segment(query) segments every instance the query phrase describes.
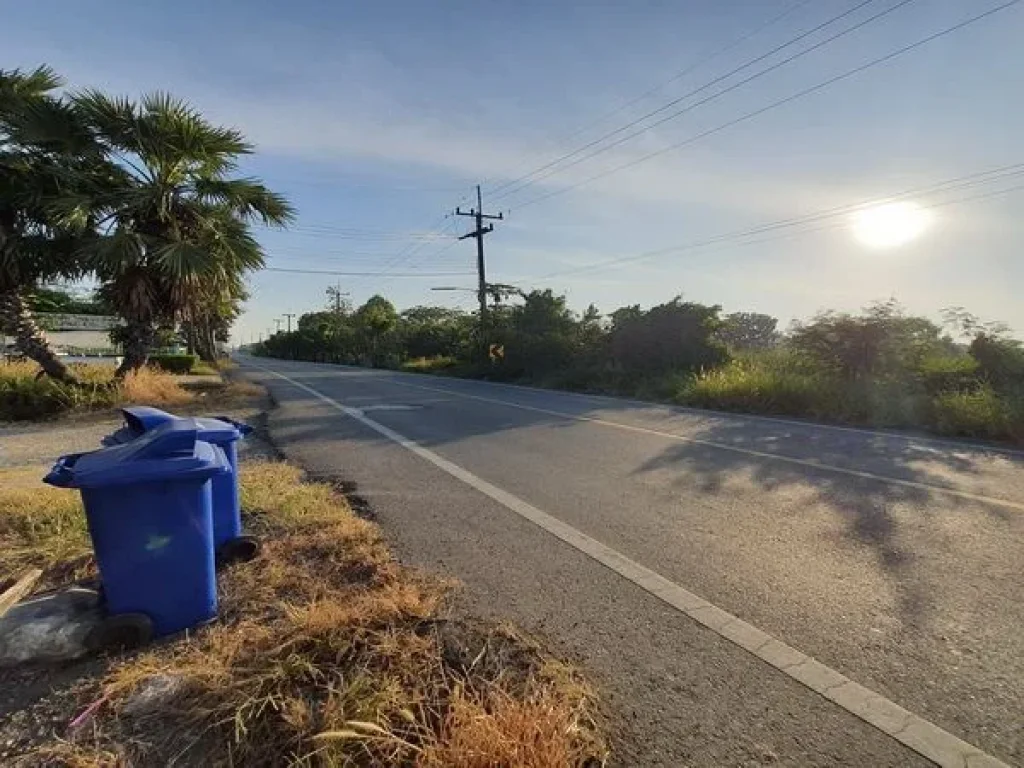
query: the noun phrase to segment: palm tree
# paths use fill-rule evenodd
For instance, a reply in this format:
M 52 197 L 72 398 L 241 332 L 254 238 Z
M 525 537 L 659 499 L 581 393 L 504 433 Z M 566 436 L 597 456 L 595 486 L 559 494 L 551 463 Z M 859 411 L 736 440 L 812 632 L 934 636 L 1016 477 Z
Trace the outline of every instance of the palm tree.
M 230 328 L 241 313 L 243 303 L 249 297 L 242 275 L 224 275 L 222 279 L 205 281 L 189 299 L 188 304 L 183 313 L 181 327 L 190 352 L 197 354 L 205 361 L 216 360 L 218 342 L 225 343 L 229 340 Z
M 157 326 L 186 319 L 190 308 L 264 264 L 264 252 L 249 228 L 256 221 L 281 227 L 294 217 L 289 203 L 253 178 L 229 178 L 239 158 L 253 150 L 238 131 L 212 125 L 186 103 L 164 94 L 147 95 L 138 103 L 87 90 L 71 99 L 124 175 L 93 198 L 100 236 L 88 244 L 87 257 L 101 284 L 100 293 L 127 322 L 123 330 L 124 358 L 118 376 L 145 365 Z
M 24 295 L 39 283 L 53 279 L 80 277 L 84 270 L 76 252 L 90 228 L 85 202 L 88 185 L 103 177 L 103 153 L 73 108 L 66 102 L 52 94 L 63 82 L 50 68 L 42 67 L 30 72 L 0 70 L 0 327 L 14 336 L 19 350 L 39 364 L 45 373 L 62 381 L 75 380 L 65 365 L 56 357 L 29 309 Z M 52 205 L 60 197 L 62 206 Z

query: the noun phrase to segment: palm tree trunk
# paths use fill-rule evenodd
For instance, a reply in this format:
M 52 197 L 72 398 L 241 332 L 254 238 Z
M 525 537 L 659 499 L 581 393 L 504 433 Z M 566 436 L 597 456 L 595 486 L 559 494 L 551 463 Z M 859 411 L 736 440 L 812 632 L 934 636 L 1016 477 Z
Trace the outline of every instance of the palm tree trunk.
M 155 338 L 155 331 L 152 323 L 135 321 L 128 321 L 125 330 L 123 345 L 123 361 L 114 375 L 118 378 L 122 378 L 130 372 L 135 371 L 143 367 L 146 363 Z
M 195 336 L 195 346 L 194 351 L 203 360 L 207 362 L 216 362 L 216 353 L 214 336 L 213 331 L 208 318 L 202 316 L 193 327 L 193 332 Z
M 15 337 L 17 348 L 27 357 L 39 364 L 43 371 L 52 378 L 67 383 L 75 383 L 76 379 L 65 364 L 57 357 L 50 347 L 48 341 L 36 322 L 25 300 L 17 289 L 0 291 L 0 327 Z

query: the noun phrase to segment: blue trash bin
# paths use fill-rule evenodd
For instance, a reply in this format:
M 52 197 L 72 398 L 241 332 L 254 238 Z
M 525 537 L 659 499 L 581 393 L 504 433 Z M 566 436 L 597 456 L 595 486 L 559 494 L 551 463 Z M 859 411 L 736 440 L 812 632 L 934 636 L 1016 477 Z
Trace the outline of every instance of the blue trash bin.
M 231 475 L 217 476 L 213 478 L 213 510 L 214 544 L 220 562 L 251 559 L 259 549 L 257 539 L 242 535 L 240 500 L 238 476 L 237 442 L 252 432 L 252 427 L 224 416 L 189 419 L 199 425 L 199 439 L 214 444 L 223 450 L 231 467 Z M 134 440 L 159 426 L 181 418 L 156 408 L 145 406 L 134 406 L 121 409 L 124 417 L 124 426 L 102 440 L 104 445 L 124 444 Z
M 214 619 L 217 611 L 212 512 L 212 479 L 231 472 L 223 451 L 199 439 L 199 425 L 188 419 L 177 419 L 155 428 L 133 442 L 88 453 L 62 456 L 43 481 L 54 486 L 80 489 L 109 614 L 116 620 L 118 616 L 148 617 L 155 635 L 170 634 Z

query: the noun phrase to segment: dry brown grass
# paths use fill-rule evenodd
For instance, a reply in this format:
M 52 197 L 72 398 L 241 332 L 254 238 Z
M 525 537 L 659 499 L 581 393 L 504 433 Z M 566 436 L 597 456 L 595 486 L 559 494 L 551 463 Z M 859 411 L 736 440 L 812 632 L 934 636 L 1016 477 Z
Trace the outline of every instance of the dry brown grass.
M 40 481 L 47 468 L 32 467 L 0 470 L 0 586 L 28 567 L 40 567 L 44 572 L 39 586 L 51 586 L 71 579 L 84 577 L 92 573 L 91 548 L 78 492 L 43 485 Z
M 522 768 L 543 768 L 572 765 L 578 762 L 579 755 L 566 735 L 578 729 L 573 709 L 565 706 L 565 701 L 550 688 L 543 688 L 528 697 L 516 697 L 498 687 L 488 695 L 482 696 L 469 694 L 460 686 L 454 691 L 438 738 L 428 743 L 418 762 L 431 768 L 490 768 L 494 766 L 516 766 Z
M 192 402 L 195 398 L 194 394 L 186 390 L 173 375 L 148 366 L 127 375 L 121 385 L 121 398 L 124 403 L 158 406 L 167 406 L 180 405 Z
M 600 765 L 606 753 L 594 727 L 592 696 L 575 672 L 553 661 L 537 645 L 510 629 L 439 618 L 449 584 L 403 567 L 390 554 L 376 526 L 354 515 L 343 498 L 327 485 L 303 482 L 299 469 L 272 461 L 242 468 L 243 503 L 249 529 L 264 535 L 262 555 L 220 575 L 221 620 L 218 624 L 115 665 L 109 677 L 91 691 L 91 700 L 104 702 L 72 741 L 36 753 L 32 759 L 54 765 L 355 766 L 402 766 L 474 768 Z
M 0 380 L 7 379 L 19 379 L 29 377 L 33 377 L 39 372 L 39 367 L 34 362 L 28 361 L 16 361 L 0 360 Z
M 0 362 L 0 420 L 36 420 L 55 417 L 63 413 L 101 410 L 124 404 L 150 405 L 167 408 L 229 408 L 248 404 L 265 395 L 265 389 L 255 384 L 242 380 L 213 377 L 182 382 L 183 378 L 152 367 L 144 368 L 130 374 L 122 381 L 115 381 L 113 367 L 91 364 L 75 364 L 71 367 L 79 382 L 77 386 L 61 384 L 45 377 L 37 379 L 38 367 L 32 362 Z

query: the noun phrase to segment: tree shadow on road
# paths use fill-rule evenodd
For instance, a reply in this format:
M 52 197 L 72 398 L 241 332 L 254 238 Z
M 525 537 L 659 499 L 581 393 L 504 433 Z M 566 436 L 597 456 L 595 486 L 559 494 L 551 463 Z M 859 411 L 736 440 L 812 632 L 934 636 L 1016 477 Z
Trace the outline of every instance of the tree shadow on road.
M 998 506 L 952 496 L 941 489 L 945 485 L 984 480 L 985 449 L 911 440 L 901 436 L 837 430 L 709 413 L 693 413 L 627 401 L 572 399 L 573 416 L 647 425 L 673 434 L 680 429 L 680 439 L 631 471 L 636 478 L 655 472 L 670 473 L 666 481 L 711 495 L 729 494 L 731 483 L 752 482 L 758 490 L 799 498 L 789 507 L 776 501 L 770 506 L 786 525 L 809 514 L 838 519 L 828 549 L 860 549 L 869 553 L 885 586 L 896 596 L 900 624 L 906 629 L 927 627 L 935 604 L 943 599 L 940 571 L 956 561 L 961 545 L 955 534 L 934 523 L 953 515 L 978 515 L 990 524 L 1012 526 L 1020 515 Z M 531 428 L 573 429 L 581 422 L 541 410 L 480 405 L 471 399 L 453 409 L 450 402 L 458 396 L 414 387 L 399 392 L 381 393 L 371 375 L 351 375 L 351 389 L 342 400 L 355 408 L 397 403 L 412 409 L 370 412 L 366 415 L 431 449 L 481 436 Z M 325 418 L 315 398 L 290 386 L 280 390 L 281 399 L 301 408 L 277 414 L 278 435 L 292 445 L 302 445 L 307 450 L 337 450 L 332 441 L 340 438 L 370 444 L 387 444 L 389 439 L 350 419 Z M 547 394 L 523 389 L 515 398 L 530 402 Z M 856 475 L 860 470 L 904 482 L 890 482 Z M 447 420 L 425 418 L 433 408 L 442 408 Z M 1024 467 L 1021 458 L 1007 458 L 1015 466 Z M 814 462 L 849 471 L 812 466 Z M 497 390 L 492 396 L 496 401 L 506 396 Z M 809 538 L 807 547 L 821 546 Z M 975 574 L 981 582 L 984 567 Z M 808 558 L 823 552 L 807 551 Z
M 780 492 L 801 500 L 788 510 L 781 524 L 804 514 L 820 514 L 821 507 L 839 519 L 839 545 L 869 550 L 882 578 L 897 596 L 900 621 L 904 630 L 918 630 L 928 625 L 932 609 L 941 596 L 941 584 L 930 577 L 937 564 L 920 567 L 936 546 L 955 552 L 957 545 L 936 523 L 937 515 L 970 510 L 998 523 L 1009 523 L 1011 512 L 1005 508 L 952 495 L 942 489 L 949 486 L 949 473 L 972 476 L 978 474 L 978 457 L 886 435 L 873 437 L 860 434 L 850 439 L 862 449 L 872 447 L 885 458 L 885 470 L 871 469 L 878 479 L 863 476 L 842 446 L 842 438 L 797 435 L 780 441 L 786 427 L 754 429 L 742 419 L 707 421 L 698 433 L 692 434 L 636 468 L 634 476 L 667 470 L 677 475 L 676 483 L 696 484 L 703 494 L 725 494 L 733 483 L 751 483 L 764 492 Z

